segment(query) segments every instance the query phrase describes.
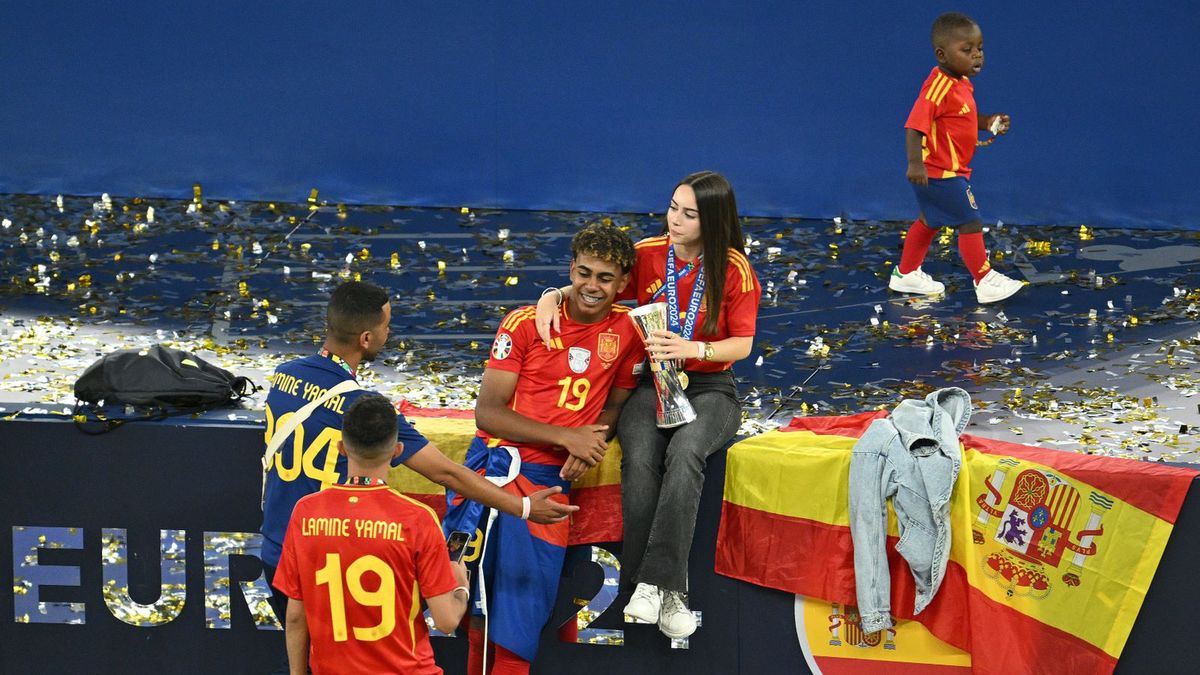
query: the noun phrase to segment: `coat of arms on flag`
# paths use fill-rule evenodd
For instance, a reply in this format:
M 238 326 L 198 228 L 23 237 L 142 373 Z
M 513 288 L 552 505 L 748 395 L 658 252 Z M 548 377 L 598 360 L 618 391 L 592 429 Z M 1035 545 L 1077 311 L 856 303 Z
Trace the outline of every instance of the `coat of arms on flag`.
M 909 673 L 929 672 L 941 675 L 970 674 L 972 661 L 969 654 L 939 640 L 918 622 L 901 620 L 892 628 L 870 633 L 863 633 L 858 608 L 851 604 L 832 603 L 797 594 L 794 606 L 797 634 L 802 651 L 811 671 L 828 675 L 855 672 L 871 673 L 882 672 Z
M 1045 597 L 1051 591 L 1051 581 L 1047 572 L 1060 567 L 1065 554 L 1069 552 L 1068 568 L 1061 580 L 1069 586 L 1080 586 L 1085 558 L 1096 554 L 1095 538 L 1104 534 L 1101 518 L 1114 504 L 1112 499 L 1092 489 L 1085 505 L 1078 490 L 1062 477 L 1050 471 L 1032 468 L 1017 471 L 1022 462 L 1008 458 L 999 460 L 997 469 L 984 480 L 985 492 L 975 499 L 980 511 L 973 525 L 972 540 L 977 545 L 984 545 L 990 531 L 992 541 L 1001 545 L 1002 549 L 986 556 L 983 560 L 985 574 L 1001 585 L 1009 596 L 1019 593 L 1035 598 Z M 1081 506 L 1088 508 L 1086 523 L 1078 523 Z M 1006 503 L 1002 490 L 1009 487 Z

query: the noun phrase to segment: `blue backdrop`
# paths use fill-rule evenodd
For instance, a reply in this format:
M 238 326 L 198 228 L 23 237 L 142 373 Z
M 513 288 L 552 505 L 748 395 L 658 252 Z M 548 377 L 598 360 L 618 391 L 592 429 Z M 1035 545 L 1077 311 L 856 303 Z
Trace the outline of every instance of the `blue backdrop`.
M 728 174 L 746 214 L 907 218 L 915 210 L 904 176 L 902 123 L 933 60 L 927 34 L 933 16 L 950 8 L 971 12 L 984 30 L 987 62 L 975 85 L 981 111 L 1011 113 L 1014 132 L 977 153 L 975 185 L 987 221 L 1199 228 L 1196 110 L 1199 68 L 1188 47 L 1200 31 L 1200 12 L 1187 3 L 923 3 L 866 2 L 650 3 L 633 0 L 604 2 L 241 2 L 169 3 L 129 0 L 119 3 L 0 3 L 0 192 L 183 196 L 197 180 L 211 197 L 302 200 L 313 186 L 333 201 L 578 210 L 662 211 L 675 179 L 702 167 Z

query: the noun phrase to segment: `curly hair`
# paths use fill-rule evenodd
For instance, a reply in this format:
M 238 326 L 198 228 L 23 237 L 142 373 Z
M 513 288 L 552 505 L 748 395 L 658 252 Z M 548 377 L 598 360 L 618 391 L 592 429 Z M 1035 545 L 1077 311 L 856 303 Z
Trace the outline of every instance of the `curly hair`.
M 590 255 L 604 261 L 616 264 L 627 274 L 632 269 L 636 261 L 634 245 L 628 234 L 609 222 L 598 222 L 587 225 L 574 236 L 571 243 L 572 256 L 576 259 L 583 254 Z

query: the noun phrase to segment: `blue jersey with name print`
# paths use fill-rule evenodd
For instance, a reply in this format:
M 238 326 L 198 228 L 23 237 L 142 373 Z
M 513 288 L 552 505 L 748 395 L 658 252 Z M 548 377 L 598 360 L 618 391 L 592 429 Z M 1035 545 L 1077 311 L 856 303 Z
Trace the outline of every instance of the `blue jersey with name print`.
M 263 536 L 262 559 L 268 565 L 277 566 L 289 520 L 296 503 L 305 496 L 347 479 L 347 459 L 338 453 L 337 445 L 341 438 L 344 413 L 357 398 L 367 392 L 361 388 L 333 397 L 317 408 L 277 450 L 267 475 L 261 532 Z M 335 355 L 324 352 L 281 364 L 269 379 L 270 387 L 266 400 L 266 442 L 270 441 L 277 427 L 284 419 L 338 384 L 355 376 L 346 363 Z M 404 447 L 401 455 L 392 461 L 393 466 L 403 463 L 428 444 L 427 440 L 410 425 L 402 414 L 397 416 L 397 437 Z

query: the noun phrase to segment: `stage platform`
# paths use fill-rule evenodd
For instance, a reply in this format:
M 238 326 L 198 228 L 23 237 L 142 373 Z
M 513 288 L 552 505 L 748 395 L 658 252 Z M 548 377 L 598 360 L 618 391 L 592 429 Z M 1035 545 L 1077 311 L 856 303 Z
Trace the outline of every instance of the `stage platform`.
M 347 206 L 327 202 L 318 194 L 292 203 L 230 202 L 201 196 L 191 201 L 130 198 L 0 196 L 0 401 L 4 417 L 64 416 L 73 402 L 71 383 L 88 364 L 112 349 L 163 342 L 186 348 L 262 384 L 276 363 L 317 348 L 327 294 L 341 279 L 360 278 L 382 285 L 393 293 L 393 342 L 380 360 L 363 371 L 367 385 L 422 407 L 472 408 L 489 343 L 504 312 L 535 300 L 543 287 L 565 283 L 570 237 L 585 223 L 609 218 L 637 237 L 659 234 L 662 214 L 618 214 Z M 968 432 L 1064 450 L 1160 461 L 1198 461 L 1197 389 L 1200 233 L 1095 229 L 1080 223 L 1033 227 L 992 223 L 986 237 L 996 267 L 1031 284 L 1004 304 L 979 306 L 948 231 L 937 239 L 924 268 L 948 285 L 944 299 L 915 299 L 886 291 L 886 278 L 898 256 L 906 223 L 747 218 L 747 252 L 764 288 L 754 353 L 736 367 L 745 404 L 744 435 L 773 428 L 797 415 L 845 414 L 881 407 L 952 384 L 966 389 L 978 405 Z M 261 396 L 244 409 L 223 413 L 223 419 L 258 419 Z

